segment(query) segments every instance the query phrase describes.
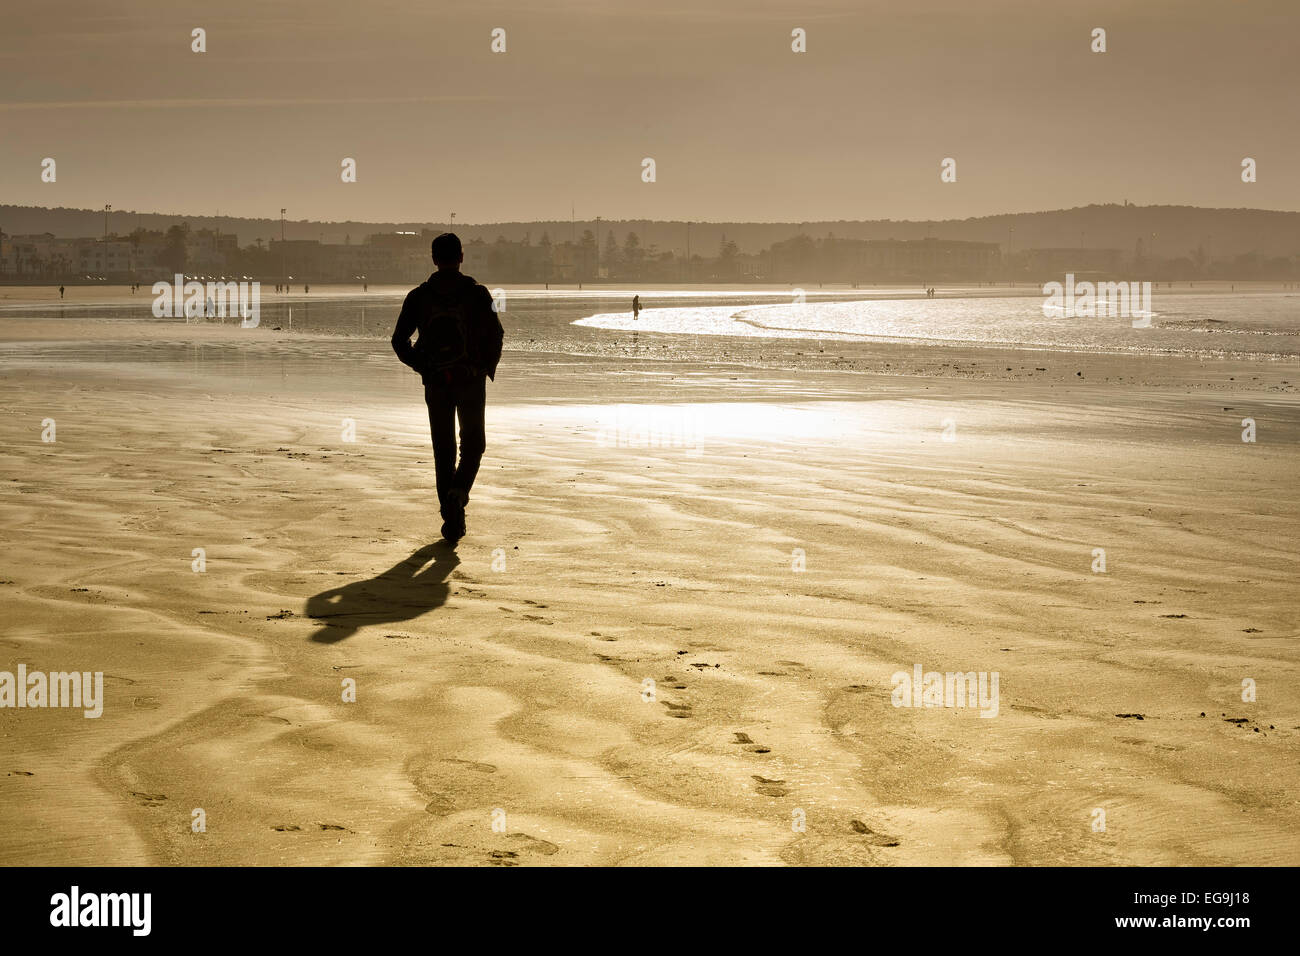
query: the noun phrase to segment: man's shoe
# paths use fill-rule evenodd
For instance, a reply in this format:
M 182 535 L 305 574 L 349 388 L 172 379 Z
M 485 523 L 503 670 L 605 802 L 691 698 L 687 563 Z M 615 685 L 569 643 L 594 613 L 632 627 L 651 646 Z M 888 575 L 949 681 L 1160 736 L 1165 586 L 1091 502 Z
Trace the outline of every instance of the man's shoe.
M 453 541 L 463 537 L 466 533 L 465 524 L 465 501 L 467 497 L 463 491 L 455 490 L 447 495 L 447 499 L 444 509 L 444 522 L 441 530 L 444 538 Z

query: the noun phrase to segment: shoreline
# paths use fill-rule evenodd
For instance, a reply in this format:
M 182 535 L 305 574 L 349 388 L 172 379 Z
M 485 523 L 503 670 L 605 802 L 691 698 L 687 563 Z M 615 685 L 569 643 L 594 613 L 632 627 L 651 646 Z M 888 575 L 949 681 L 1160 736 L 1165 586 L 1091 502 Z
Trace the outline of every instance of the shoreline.
M 1300 390 L 1300 356 L 1205 355 L 1176 352 L 1141 353 L 1118 350 L 1074 350 L 957 344 L 932 345 L 915 340 L 871 343 L 858 349 L 824 349 L 829 343 L 800 339 L 732 340 L 716 335 L 721 344 L 705 356 L 674 354 L 674 346 L 685 347 L 688 336 L 644 333 L 642 345 L 620 346 L 616 340 L 600 348 L 554 348 L 550 342 L 525 342 L 507 337 L 505 351 L 524 360 L 572 359 L 604 365 L 630 362 L 840 375 L 889 381 L 914 378 L 1083 385 L 1099 382 L 1145 388 L 1184 387 L 1221 391 L 1259 389 L 1287 394 Z M 95 319 L 65 319 L 52 326 L 47 319 L 17 319 L 0 316 L 0 362 L 68 360 L 67 352 L 100 349 L 95 364 L 111 358 L 110 349 L 117 348 L 125 360 L 176 362 L 178 354 L 198 348 L 236 350 L 243 356 L 267 357 L 284 347 L 286 356 L 305 360 L 314 346 L 330 346 L 344 355 L 360 355 L 400 373 L 387 345 L 388 335 L 353 335 L 268 328 L 242 329 L 235 324 Z M 131 348 L 140 341 L 150 342 L 151 352 Z M 808 350 L 824 346 L 816 356 Z

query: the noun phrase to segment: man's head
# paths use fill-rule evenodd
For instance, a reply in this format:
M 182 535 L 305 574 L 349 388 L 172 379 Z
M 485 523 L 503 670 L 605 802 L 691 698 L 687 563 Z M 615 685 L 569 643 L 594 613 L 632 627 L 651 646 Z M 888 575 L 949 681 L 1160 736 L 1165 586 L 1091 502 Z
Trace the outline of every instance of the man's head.
M 453 233 L 442 233 L 432 241 L 431 248 L 432 260 L 439 270 L 448 270 L 457 271 L 463 260 L 463 252 L 460 239 Z

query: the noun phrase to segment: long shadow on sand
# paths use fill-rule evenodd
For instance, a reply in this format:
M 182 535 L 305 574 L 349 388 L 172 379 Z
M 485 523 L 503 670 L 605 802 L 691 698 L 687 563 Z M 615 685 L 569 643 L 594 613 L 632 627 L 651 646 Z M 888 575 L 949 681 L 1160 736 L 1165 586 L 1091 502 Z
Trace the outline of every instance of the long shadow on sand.
M 316 643 L 335 643 L 349 637 L 365 626 L 411 620 L 444 604 L 450 592 L 449 576 L 460 560 L 452 546 L 441 541 L 423 547 L 390 569 L 372 578 L 323 591 L 306 601 L 305 616 L 323 625 L 309 638 Z

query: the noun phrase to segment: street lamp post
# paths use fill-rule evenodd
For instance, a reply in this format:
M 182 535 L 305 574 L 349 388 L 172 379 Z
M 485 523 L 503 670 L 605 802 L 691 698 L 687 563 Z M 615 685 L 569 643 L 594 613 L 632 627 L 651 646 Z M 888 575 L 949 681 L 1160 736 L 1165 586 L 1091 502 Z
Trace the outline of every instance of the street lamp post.
M 691 221 L 686 221 L 686 281 L 690 283 L 691 273 Z

